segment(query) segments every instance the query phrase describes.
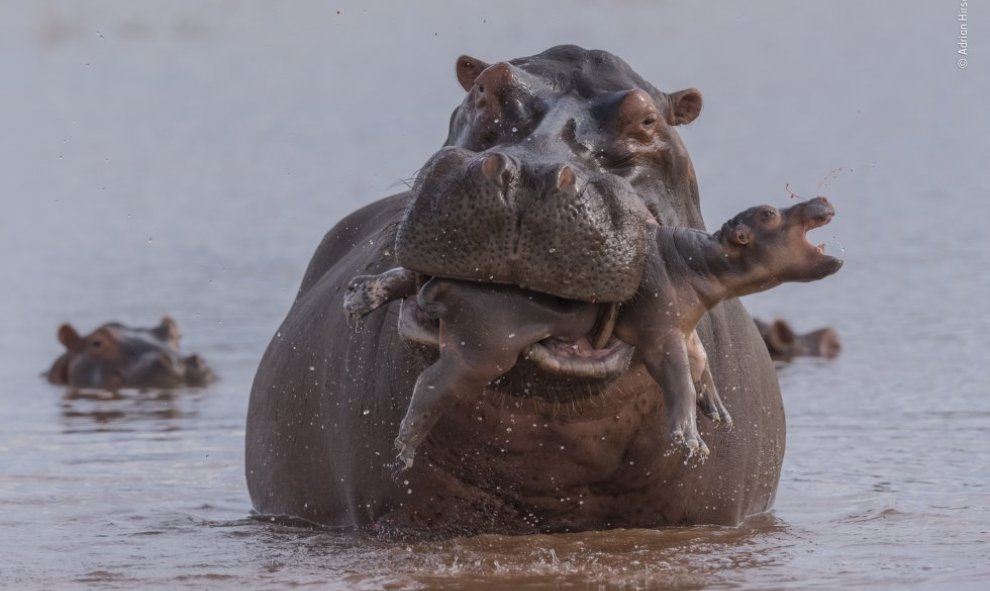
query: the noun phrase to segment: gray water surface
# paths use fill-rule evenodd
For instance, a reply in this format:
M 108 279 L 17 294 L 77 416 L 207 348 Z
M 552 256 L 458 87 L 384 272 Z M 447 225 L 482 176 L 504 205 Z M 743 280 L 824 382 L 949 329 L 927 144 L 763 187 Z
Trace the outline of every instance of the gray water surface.
M 15 588 L 485 588 L 727 588 L 984 589 L 990 580 L 990 183 L 987 97 L 990 93 L 990 20 L 972 4 L 968 68 L 957 67 L 958 2 L 780 2 L 431 2 L 367 8 L 361 2 L 5 2 L 0 9 L 0 557 L 0 586 Z M 697 86 L 706 96 L 703 115 L 682 133 L 697 166 L 706 220 L 712 228 L 749 205 L 826 194 L 839 211 L 834 223 L 812 235 L 848 261 L 840 274 L 818 284 L 785 286 L 745 301 L 756 315 L 789 317 L 800 330 L 833 324 L 845 340 L 844 354 L 834 362 L 800 361 L 779 372 L 788 416 L 788 448 L 775 509 L 736 528 L 703 527 L 519 537 L 487 536 L 436 543 L 390 544 L 349 534 L 252 521 L 242 472 L 244 419 L 251 380 L 262 351 L 287 310 L 309 257 L 325 231 L 350 210 L 400 189 L 445 137 L 448 115 L 462 94 L 452 74 L 455 57 L 464 52 L 491 61 L 535 53 L 561 42 L 611 50 L 665 91 Z M 65 320 L 86 332 L 108 319 L 149 326 L 166 313 L 176 317 L 185 334 L 184 349 L 204 355 L 223 380 L 203 391 L 127 393 L 116 399 L 70 397 L 38 377 L 59 352 L 54 330 Z

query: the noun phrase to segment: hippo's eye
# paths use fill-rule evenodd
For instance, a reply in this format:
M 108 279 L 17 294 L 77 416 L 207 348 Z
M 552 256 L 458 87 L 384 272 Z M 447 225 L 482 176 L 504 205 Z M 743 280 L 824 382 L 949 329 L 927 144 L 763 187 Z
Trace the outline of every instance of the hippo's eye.
M 100 348 L 102 345 L 102 341 L 98 340 L 95 340 L 91 342 L 93 348 Z
M 764 222 L 768 222 L 772 220 L 777 216 L 776 211 L 768 209 L 762 212 L 761 217 Z
M 642 125 L 645 127 L 652 127 L 656 122 L 657 121 L 655 117 L 651 116 L 649 116 L 642 121 Z

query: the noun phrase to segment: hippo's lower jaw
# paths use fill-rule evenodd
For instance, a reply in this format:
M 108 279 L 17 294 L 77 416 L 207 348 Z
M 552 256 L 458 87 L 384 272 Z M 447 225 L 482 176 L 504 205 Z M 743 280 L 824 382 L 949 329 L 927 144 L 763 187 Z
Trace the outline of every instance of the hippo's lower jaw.
M 532 345 L 522 355 L 545 371 L 556 374 L 585 378 L 609 379 L 618 376 L 628 369 L 635 349 L 630 345 L 612 336 L 605 347 L 598 349 L 592 348 L 589 336 L 585 336 L 576 341 L 572 341 L 553 337 Z
M 612 335 L 604 347 L 593 348 L 591 334 L 576 340 L 569 340 L 556 337 L 550 337 L 528 347 L 521 356 L 534 364 L 539 369 L 550 374 L 577 378 L 607 381 L 620 376 L 629 368 L 635 348 Z M 439 321 L 429 316 L 418 304 L 417 299 L 415 295 L 402 299 L 398 325 L 399 335 L 407 341 L 439 348 Z

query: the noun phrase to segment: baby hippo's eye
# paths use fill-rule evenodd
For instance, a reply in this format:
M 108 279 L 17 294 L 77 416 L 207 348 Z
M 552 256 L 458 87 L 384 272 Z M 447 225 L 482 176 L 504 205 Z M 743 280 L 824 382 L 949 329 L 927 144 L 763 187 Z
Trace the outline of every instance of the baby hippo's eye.
M 769 222 L 773 220 L 777 215 L 776 210 L 772 209 L 766 209 L 761 212 L 761 220 L 764 222 Z

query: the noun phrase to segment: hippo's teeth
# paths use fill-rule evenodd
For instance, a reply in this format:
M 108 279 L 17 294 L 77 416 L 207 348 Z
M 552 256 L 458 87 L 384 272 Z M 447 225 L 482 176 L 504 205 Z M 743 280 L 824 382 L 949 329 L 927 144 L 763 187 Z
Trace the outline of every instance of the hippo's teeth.
M 825 253 L 825 247 L 826 247 L 825 243 L 824 243 L 817 245 L 817 249 L 818 253 L 823 254 Z
M 610 303 L 600 316 L 596 326 L 593 330 L 591 341 L 593 349 L 603 349 L 610 341 L 618 313 L 618 303 Z

